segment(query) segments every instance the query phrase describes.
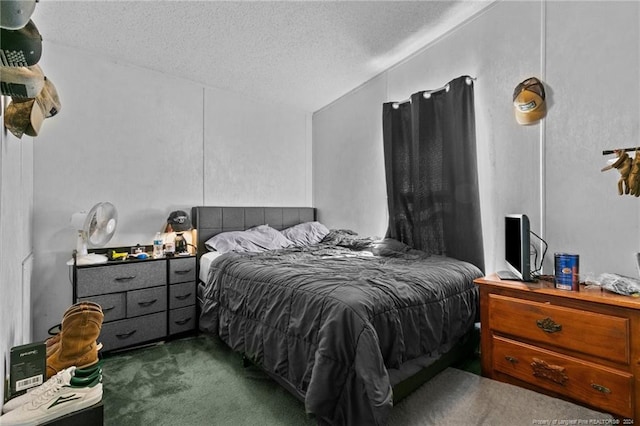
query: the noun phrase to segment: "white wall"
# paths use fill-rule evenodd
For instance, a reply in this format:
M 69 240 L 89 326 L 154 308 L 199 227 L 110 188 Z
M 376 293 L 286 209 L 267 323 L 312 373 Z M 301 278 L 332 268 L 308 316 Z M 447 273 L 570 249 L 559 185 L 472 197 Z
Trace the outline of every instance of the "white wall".
M 635 2 L 498 2 L 413 56 L 314 114 L 313 194 L 320 219 L 330 226 L 347 226 L 365 235 L 385 235 L 387 219 L 386 194 L 379 193 L 384 177 L 382 142 L 382 102 L 407 99 L 415 91 L 438 88 L 459 75 L 474 75 L 479 173 L 486 272 L 504 269 L 503 220 L 505 214 L 523 212 L 530 217 L 532 230 L 549 242 L 545 273 L 553 273 L 553 253 L 558 250 L 581 254 L 581 270 L 595 273 L 612 272 L 638 276 L 631 255 L 640 250 L 640 200 L 616 195 L 617 172 L 600 173 L 607 158 L 602 156 L 602 149 L 638 145 L 639 117 L 639 4 Z M 543 124 L 520 126 L 515 122 L 511 100 L 514 87 L 528 76 L 538 76 L 545 82 L 549 100 L 549 113 Z
M 602 151 L 614 148 L 640 146 L 640 2 L 582 2 L 577 5 L 561 2 L 550 2 L 547 6 L 547 81 L 552 90 L 553 107 L 546 123 L 546 201 L 547 235 L 551 251 L 566 251 L 580 254 L 580 268 L 585 273 L 617 272 L 638 278 L 633 254 L 640 251 L 640 199 L 628 195 L 618 196 L 617 184 L 620 174 L 615 170 L 604 172 L 599 171 L 612 156 L 603 156 Z
M 33 139 L 25 136 L 22 140 L 17 139 L 2 126 L 0 132 L 0 377 L 3 381 L 3 386 L 0 386 L 0 407 L 4 398 L 4 380 L 9 373 L 9 352 L 11 347 L 31 342 L 31 313 L 29 297 L 29 278 L 32 256 L 31 224 L 33 201 Z M 0 97 L 0 106 L 4 112 L 4 107 L 11 99 L 7 97 Z
M 97 57 L 45 41 L 43 49 L 47 54 L 41 61 L 42 68 L 56 86 L 61 98 L 62 108 L 58 115 L 45 121 L 40 136 L 34 140 L 34 174 L 35 196 L 34 234 L 35 261 L 32 288 L 35 339 L 45 338 L 47 329 L 60 322 L 63 312 L 72 302 L 72 290 L 67 263 L 75 246 L 76 233 L 69 222 L 73 212 L 90 209 L 96 202 L 109 201 L 116 206 L 119 216 L 118 229 L 108 246 L 125 246 L 151 243 L 155 232 L 162 229 L 170 212 L 178 208 L 188 211 L 195 205 L 276 205 L 309 206 L 311 202 L 310 114 L 278 105 L 259 103 L 236 94 L 200 86 L 187 81 Z

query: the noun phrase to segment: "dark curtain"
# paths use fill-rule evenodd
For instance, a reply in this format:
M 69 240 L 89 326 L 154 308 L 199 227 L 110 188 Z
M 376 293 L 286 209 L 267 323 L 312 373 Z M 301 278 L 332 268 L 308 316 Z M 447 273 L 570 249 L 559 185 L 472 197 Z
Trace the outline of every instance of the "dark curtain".
M 412 95 L 409 102 L 383 104 L 383 123 L 385 163 L 389 217 L 387 236 L 403 242 L 412 247 L 433 254 L 439 254 L 470 262 L 484 271 L 484 258 L 481 225 L 477 170 L 473 80 L 465 75 L 448 82 L 448 88 L 431 92 L 419 92 Z

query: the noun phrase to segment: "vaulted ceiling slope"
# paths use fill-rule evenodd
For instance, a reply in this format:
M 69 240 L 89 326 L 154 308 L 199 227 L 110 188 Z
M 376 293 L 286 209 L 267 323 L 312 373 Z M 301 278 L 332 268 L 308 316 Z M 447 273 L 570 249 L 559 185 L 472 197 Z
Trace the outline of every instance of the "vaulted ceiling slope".
M 494 0 L 456 1 L 223 1 L 156 0 L 152 1 L 90 0 L 78 1 L 56 0 L 40 0 L 32 17 L 45 41 L 83 50 L 102 57 L 183 78 L 204 85 L 254 97 L 269 102 L 281 103 L 310 112 L 320 109 L 421 48 L 489 5 Z

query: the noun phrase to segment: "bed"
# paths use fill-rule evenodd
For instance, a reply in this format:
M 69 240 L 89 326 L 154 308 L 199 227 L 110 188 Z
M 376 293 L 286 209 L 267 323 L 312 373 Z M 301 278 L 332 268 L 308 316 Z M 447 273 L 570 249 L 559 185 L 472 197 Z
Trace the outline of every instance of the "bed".
M 309 245 L 298 243 L 274 251 L 211 253 L 206 242 L 239 232 L 263 228 L 287 233 L 292 227 L 318 223 L 314 208 L 276 207 L 205 207 L 192 208 L 192 218 L 196 227 L 199 264 L 199 327 L 201 331 L 217 335 L 230 347 L 256 364 L 305 404 L 306 411 L 322 425 L 384 425 L 394 404 L 438 372 L 460 359 L 470 356 L 477 344 L 474 325 L 478 317 L 478 292 L 472 281 L 483 273 L 471 264 L 442 256 L 428 255 L 390 239 L 376 240 L 343 230 L 330 230 L 319 242 Z

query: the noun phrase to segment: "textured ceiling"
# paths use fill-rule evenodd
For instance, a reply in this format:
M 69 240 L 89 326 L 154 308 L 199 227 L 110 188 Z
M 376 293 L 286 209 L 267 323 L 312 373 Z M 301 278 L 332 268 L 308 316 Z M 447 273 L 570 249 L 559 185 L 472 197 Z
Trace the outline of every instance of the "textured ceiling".
M 255 97 L 265 101 L 281 103 L 312 112 L 328 104 L 408 56 L 491 3 L 491 1 L 297 1 L 149 1 L 95 1 L 40 0 L 32 17 L 45 41 L 84 50 L 99 56 L 172 75 L 205 85 Z

